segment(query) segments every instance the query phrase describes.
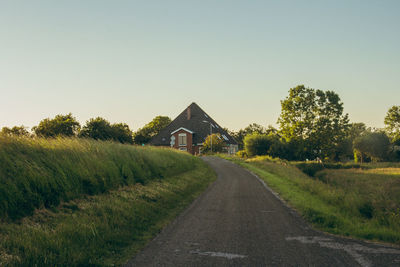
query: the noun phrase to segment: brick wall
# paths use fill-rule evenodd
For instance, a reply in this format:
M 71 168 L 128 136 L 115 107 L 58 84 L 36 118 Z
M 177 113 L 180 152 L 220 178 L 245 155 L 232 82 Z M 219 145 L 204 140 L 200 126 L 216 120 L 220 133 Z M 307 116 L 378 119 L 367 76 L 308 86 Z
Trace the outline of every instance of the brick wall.
M 192 140 L 193 140 L 193 135 L 190 133 L 182 129 L 183 130 L 177 131 L 179 132 L 174 133 L 175 139 L 175 143 L 173 147 L 177 149 L 187 148 L 186 149 L 186 151 L 192 154 L 194 154 L 195 150 L 194 152 Z M 186 135 L 186 139 L 187 141 L 185 146 L 179 145 L 179 134 L 183 134 L 185 133 Z

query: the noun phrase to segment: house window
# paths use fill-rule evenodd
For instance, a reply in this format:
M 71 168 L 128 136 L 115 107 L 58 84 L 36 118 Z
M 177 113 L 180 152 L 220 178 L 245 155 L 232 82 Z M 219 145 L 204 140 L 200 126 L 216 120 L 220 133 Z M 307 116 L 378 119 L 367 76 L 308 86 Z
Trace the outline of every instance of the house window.
M 178 142 L 179 146 L 186 146 L 187 144 L 187 137 L 186 133 L 180 133 L 178 137 Z
M 185 147 L 180 147 L 179 150 L 182 151 L 187 151 L 187 148 Z

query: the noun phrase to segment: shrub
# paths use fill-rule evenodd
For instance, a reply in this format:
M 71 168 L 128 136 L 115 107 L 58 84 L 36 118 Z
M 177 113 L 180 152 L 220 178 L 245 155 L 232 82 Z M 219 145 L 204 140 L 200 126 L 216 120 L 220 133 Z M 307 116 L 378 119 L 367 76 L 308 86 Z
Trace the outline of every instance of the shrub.
M 222 152 L 226 144 L 219 133 L 215 133 L 217 134 L 214 134 L 207 136 L 205 141 L 204 141 L 202 150 L 204 153 L 211 152 Z
M 357 158 L 360 158 L 362 164 L 364 158 L 367 157 L 371 158 L 374 161 L 382 161 L 388 158 L 390 141 L 388 137 L 385 133 L 381 132 L 373 132 L 364 135 L 355 139 L 353 145 L 354 150 L 357 154 Z
M 235 154 L 239 157 L 242 158 L 247 158 L 248 156 L 245 150 L 240 150 Z
M 250 157 L 260 155 L 267 155 L 269 149 L 272 144 L 272 142 L 270 138 L 266 135 L 256 134 L 251 134 L 244 137 L 244 148 L 246 152 L 246 154 Z
M 332 163 L 323 163 L 325 164 L 314 162 L 302 162 L 298 163 L 293 163 L 294 167 L 295 166 L 299 169 L 304 173 L 312 177 L 316 176 L 317 172 L 321 171 L 325 169 L 346 169 L 357 168 L 361 168 L 361 164 L 352 164 Z

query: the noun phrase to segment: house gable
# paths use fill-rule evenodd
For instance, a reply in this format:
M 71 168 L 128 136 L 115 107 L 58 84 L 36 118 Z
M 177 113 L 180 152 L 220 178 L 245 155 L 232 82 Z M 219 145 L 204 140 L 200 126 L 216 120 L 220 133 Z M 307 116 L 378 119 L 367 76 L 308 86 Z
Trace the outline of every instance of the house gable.
M 195 133 L 194 132 L 187 129 L 183 127 L 179 127 L 181 128 L 174 130 L 176 131 L 171 132 L 171 135 L 175 134 L 177 132 L 182 130 L 187 132 L 191 134 Z
M 237 146 L 237 142 L 217 123 L 195 103 L 193 103 L 184 110 L 167 126 L 161 130 L 159 134 L 152 138 L 150 142 L 151 145 L 162 146 L 171 146 L 171 136 L 178 138 L 175 134 L 182 131 L 187 133 L 191 138 L 192 147 L 194 148 L 192 153 L 198 153 L 199 149 L 198 146 L 202 144 L 210 133 L 219 133 L 223 137 L 225 142 L 229 145 Z

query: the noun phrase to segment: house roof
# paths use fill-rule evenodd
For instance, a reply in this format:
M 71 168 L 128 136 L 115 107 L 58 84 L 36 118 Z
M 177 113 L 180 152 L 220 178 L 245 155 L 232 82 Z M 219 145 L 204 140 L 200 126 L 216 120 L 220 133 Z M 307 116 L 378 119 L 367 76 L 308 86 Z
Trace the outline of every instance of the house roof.
M 163 129 L 161 130 L 159 134 L 153 137 L 150 141 L 150 145 L 166 146 L 170 146 L 170 142 L 171 134 L 177 130 L 181 128 L 193 132 L 193 144 L 200 144 L 204 142 L 206 138 L 210 133 L 210 123 L 212 128 L 212 133 L 219 133 L 227 144 L 237 144 L 236 140 L 232 137 L 217 123 L 194 102 L 183 111 L 168 125 Z

